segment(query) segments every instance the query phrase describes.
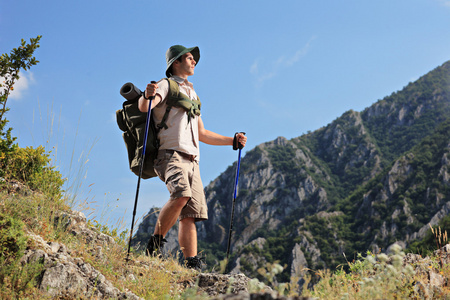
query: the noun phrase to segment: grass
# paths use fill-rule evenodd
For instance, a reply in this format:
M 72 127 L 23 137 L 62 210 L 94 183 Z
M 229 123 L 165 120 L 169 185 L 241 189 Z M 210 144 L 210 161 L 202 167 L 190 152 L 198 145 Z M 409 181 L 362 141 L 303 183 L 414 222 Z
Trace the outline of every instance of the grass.
M 329 299 L 407 299 L 414 295 L 414 277 L 415 273 L 414 269 L 411 265 L 403 266 L 403 253 L 396 247 L 396 252 L 390 257 L 384 254 L 375 255 L 368 253 L 366 257 L 360 256 L 358 260 L 349 264 L 350 272 L 346 272 L 342 269 L 332 274 L 326 270 L 317 272 L 321 280 L 316 286 L 310 294 L 321 298 L 326 295 Z
M 417 259 L 421 255 L 406 255 L 398 245 L 394 245 L 391 249 L 392 254 L 388 255 L 382 253 L 378 254 L 367 252 L 365 257 L 361 255 L 355 260 L 347 263 L 347 272 L 342 265 L 335 272 L 328 269 L 314 271 L 310 270 L 304 281 L 302 293 L 299 292 L 296 278 L 291 278 L 291 283 L 274 283 L 274 277 L 282 271 L 283 267 L 276 263 L 272 264 L 267 264 L 265 268 L 258 269 L 258 273 L 262 275 L 280 295 L 289 296 L 301 296 L 313 299 L 430 299 L 450 299 L 450 265 L 446 260 L 445 253 L 438 251 L 434 254 L 425 258 Z M 262 288 L 261 283 L 254 279 L 250 281 L 249 290 L 258 291 Z M 318 281 L 314 286 L 310 284 L 313 280 Z M 436 283 L 441 281 L 442 285 Z M 438 236 L 439 231 L 435 231 Z M 431 278 L 435 278 L 433 283 Z
M 449 282 L 450 276 L 450 268 L 448 264 L 440 264 L 440 256 L 436 255 L 412 262 L 408 263 L 404 262 L 405 254 L 399 245 L 392 246 L 392 254 L 388 255 L 384 254 L 373 254 L 369 252 L 364 258 L 361 254 L 355 262 L 348 262 L 349 272 L 345 272 L 343 267 L 333 273 L 328 270 L 321 270 L 316 272 L 316 275 L 320 277 L 320 281 L 310 290 L 306 289 L 304 295 L 321 299 L 423 299 L 429 297 L 436 299 L 446 299 L 450 298 L 450 290 L 447 284 L 441 287 L 430 288 L 430 279 L 432 273 L 442 278 L 443 282 Z

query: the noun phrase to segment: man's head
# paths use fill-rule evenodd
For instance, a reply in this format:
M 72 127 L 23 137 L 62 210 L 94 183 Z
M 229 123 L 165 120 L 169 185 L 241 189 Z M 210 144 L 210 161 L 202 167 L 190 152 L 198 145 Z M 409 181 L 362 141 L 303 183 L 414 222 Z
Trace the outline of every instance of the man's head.
M 172 67 L 173 63 L 177 60 L 181 63 L 182 56 L 188 53 L 191 53 L 196 63 L 198 63 L 198 62 L 200 58 L 200 52 L 198 47 L 187 48 L 181 45 L 174 45 L 167 50 L 166 55 L 167 68 L 166 71 L 166 76 L 169 77 L 172 75 Z

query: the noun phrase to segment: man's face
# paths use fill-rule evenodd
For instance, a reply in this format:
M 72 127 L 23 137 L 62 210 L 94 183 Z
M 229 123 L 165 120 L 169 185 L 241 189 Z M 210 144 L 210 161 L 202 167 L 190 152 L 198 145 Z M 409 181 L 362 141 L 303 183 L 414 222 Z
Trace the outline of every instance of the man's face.
M 181 61 L 182 62 L 177 61 L 175 62 L 176 66 L 175 67 L 175 71 L 179 74 L 174 74 L 181 77 L 185 77 L 190 76 L 194 74 L 194 70 L 196 65 L 196 61 L 195 61 L 193 56 L 191 53 L 187 53 L 182 56 Z

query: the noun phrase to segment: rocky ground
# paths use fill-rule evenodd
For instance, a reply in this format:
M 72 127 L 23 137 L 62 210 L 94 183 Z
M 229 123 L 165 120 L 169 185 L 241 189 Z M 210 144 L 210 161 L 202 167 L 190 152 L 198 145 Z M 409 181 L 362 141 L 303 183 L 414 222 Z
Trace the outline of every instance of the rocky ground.
M 23 265 L 39 261 L 43 262 L 45 269 L 39 277 L 37 284 L 40 290 L 46 293 L 52 298 L 65 299 L 92 299 L 143 299 L 129 291 L 122 291 L 117 288 L 102 274 L 90 264 L 86 262 L 64 244 L 53 242 L 47 242 L 41 237 L 30 232 L 28 234 L 33 246 L 26 250 L 21 262 Z M 198 273 L 197 278 L 179 283 L 181 290 L 192 288 L 199 294 L 208 295 L 207 299 L 302 299 L 300 298 L 292 298 L 280 297 L 266 285 L 264 293 L 250 294 L 248 288 L 249 278 L 242 274 L 235 274 L 229 275 L 206 273 Z M 85 216 L 79 212 L 73 212 L 69 214 L 63 214 L 61 217 L 70 234 L 83 237 L 87 244 L 100 245 L 90 250 L 98 260 L 106 260 L 104 253 L 115 242 L 113 238 L 97 231 L 87 225 Z M 132 264 L 148 268 L 148 261 L 133 261 Z M 132 280 L 132 274 L 123 274 Z
M 102 274 L 90 264 L 86 262 L 64 244 L 53 242 L 47 242 L 39 236 L 32 233 L 28 233 L 33 246 L 28 249 L 22 259 L 22 264 L 27 264 L 42 260 L 45 268 L 38 280 L 38 288 L 53 298 L 64 299 L 84 298 L 105 299 L 142 299 L 130 291 L 124 291 L 117 288 Z M 307 299 L 300 297 L 288 297 L 280 296 L 267 286 L 264 292 L 250 294 L 248 286 L 250 279 L 242 274 L 235 274 L 227 275 L 207 273 L 198 273 L 197 278 L 179 283 L 181 290 L 192 288 L 209 299 Z M 420 273 L 422 280 L 416 283 L 416 287 L 425 299 L 441 294 L 441 289 L 449 284 L 446 278 L 436 270 L 436 264 L 444 267 L 450 263 L 450 243 L 435 253 L 438 260 L 413 254 L 406 255 L 403 263 L 414 266 L 416 273 Z M 64 224 L 67 228 L 67 232 L 76 236 L 81 236 L 89 244 L 98 245 L 90 250 L 98 260 L 106 260 L 105 251 L 115 243 L 114 239 L 89 227 L 83 214 L 78 212 L 72 212 L 61 215 Z M 133 263 L 145 268 L 149 261 L 133 261 Z M 133 275 L 124 273 L 123 276 L 129 276 L 131 280 Z

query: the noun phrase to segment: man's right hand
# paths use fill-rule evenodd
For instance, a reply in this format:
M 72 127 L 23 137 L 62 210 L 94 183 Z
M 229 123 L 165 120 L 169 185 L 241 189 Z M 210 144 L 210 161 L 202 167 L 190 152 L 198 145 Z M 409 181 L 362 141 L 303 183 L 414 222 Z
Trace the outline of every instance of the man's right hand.
M 152 82 L 148 84 L 142 95 L 139 100 L 138 107 L 141 112 L 148 112 L 150 102 L 152 103 L 152 105 L 151 109 L 152 109 L 161 101 L 161 97 L 158 95 L 156 95 L 156 91 L 158 87 L 157 83 L 153 81 Z M 156 97 L 153 101 L 147 101 L 152 97 Z
M 157 83 L 149 83 L 146 88 L 144 92 L 144 98 L 148 99 L 156 95 L 156 91 L 158 87 Z

